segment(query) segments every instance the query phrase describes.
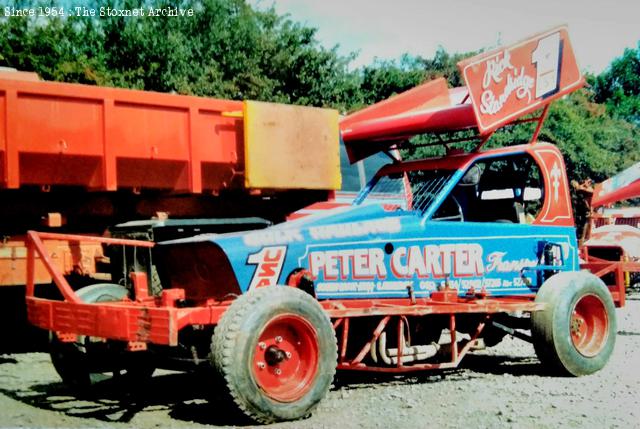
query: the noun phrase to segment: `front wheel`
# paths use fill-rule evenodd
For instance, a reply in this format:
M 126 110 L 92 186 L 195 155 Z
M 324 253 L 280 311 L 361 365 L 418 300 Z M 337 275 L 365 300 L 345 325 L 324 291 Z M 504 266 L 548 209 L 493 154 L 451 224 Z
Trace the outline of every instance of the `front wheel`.
M 244 414 L 258 422 L 265 423 L 302 418 L 310 414 L 330 388 L 336 370 L 337 352 L 335 333 L 327 315 L 316 300 L 308 294 L 298 289 L 282 286 L 272 286 L 253 290 L 239 297 L 225 313 L 215 329 L 212 341 L 212 362 L 224 380 L 231 398 Z
M 565 375 L 581 376 L 593 373 L 603 368 L 609 360 L 614 348 L 616 333 L 615 307 L 610 293 L 602 281 L 591 273 L 584 272 L 558 273 L 543 284 L 535 300 L 546 304 L 544 311 L 534 312 L 531 317 L 533 344 L 540 361 L 551 369 Z

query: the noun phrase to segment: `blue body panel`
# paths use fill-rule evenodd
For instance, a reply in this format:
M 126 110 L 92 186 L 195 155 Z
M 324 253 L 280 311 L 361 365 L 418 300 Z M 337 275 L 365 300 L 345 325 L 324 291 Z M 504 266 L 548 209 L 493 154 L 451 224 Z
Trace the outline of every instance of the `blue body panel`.
M 578 244 L 570 212 L 556 211 L 553 206 L 564 204 L 563 194 L 569 202 L 565 175 L 552 176 L 550 164 L 557 169 L 560 155 L 554 146 L 539 144 L 534 155 L 539 169 L 547 175 L 540 180 L 540 185 L 553 190 L 541 189 L 542 195 L 548 195 L 540 222 L 534 225 L 519 219 L 519 223 L 508 223 L 503 219 L 481 222 L 473 222 L 449 219 L 433 220 L 434 216 L 474 162 L 523 154 L 533 146 L 516 147 L 507 151 L 502 150 L 434 161 L 430 164 L 412 163 L 418 168 L 447 170 L 446 181 L 426 191 L 434 194 L 428 205 L 416 210 L 406 210 L 412 205 L 401 190 L 379 201 L 373 191 L 376 179 L 368 184 L 350 207 L 339 208 L 301 218 L 262 230 L 230 234 L 202 236 L 176 241 L 181 243 L 209 241 L 220 247 L 226 254 L 243 293 L 255 287 L 287 283 L 289 276 L 301 268 L 312 276 L 317 298 L 323 299 L 408 297 L 410 291 L 417 297 L 425 297 L 445 284 L 456 288 L 462 296 L 470 289 L 479 292 L 484 289 L 494 297 L 535 293 L 545 279 L 554 272 L 579 270 Z M 402 174 L 405 165 L 399 163 L 390 173 Z M 542 162 L 546 153 L 552 153 L 547 165 Z M 421 190 L 410 190 L 414 196 Z
M 431 221 L 420 213 L 408 211 L 386 211 L 378 205 L 344 207 L 253 232 L 193 237 L 179 242 L 211 241 L 221 247 L 228 257 L 243 292 L 255 287 L 286 283 L 288 276 L 298 268 L 306 269 L 313 274 L 317 297 L 323 299 L 408 297 L 408 285 L 417 297 L 427 296 L 446 282 L 463 294 L 472 287 L 477 292 L 484 288 L 494 296 L 520 295 L 535 292 L 541 285 L 542 252 L 547 243 L 562 251 L 554 271 L 574 271 L 579 269 L 575 229 L 571 227 L 543 226 L 523 224 Z

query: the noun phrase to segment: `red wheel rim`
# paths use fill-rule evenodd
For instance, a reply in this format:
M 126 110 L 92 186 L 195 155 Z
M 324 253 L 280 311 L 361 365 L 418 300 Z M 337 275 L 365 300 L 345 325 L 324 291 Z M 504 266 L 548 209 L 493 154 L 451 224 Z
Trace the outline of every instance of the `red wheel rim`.
M 604 304 L 600 298 L 595 295 L 590 294 L 583 297 L 578 300 L 572 312 L 570 323 L 570 333 L 573 344 L 579 353 L 587 357 L 592 357 L 598 354 L 603 348 L 607 340 L 609 323 L 606 309 Z
M 260 335 L 254 350 L 253 366 L 252 370 L 257 384 L 270 398 L 282 402 L 292 402 L 302 397 L 310 390 L 318 369 L 318 346 L 316 330 L 311 324 L 301 317 L 293 314 L 283 314 L 275 317 L 268 322 Z

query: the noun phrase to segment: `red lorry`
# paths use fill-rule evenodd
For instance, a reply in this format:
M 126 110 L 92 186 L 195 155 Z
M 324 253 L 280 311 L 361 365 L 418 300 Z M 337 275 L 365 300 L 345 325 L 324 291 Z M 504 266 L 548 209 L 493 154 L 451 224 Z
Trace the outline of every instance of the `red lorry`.
M 3 69 L 0 73 L 0 294 L 3 303 L 2 324 L 16 326 L 3 342 L 3 350 L 25 341 L 26 317 L 23 288 L 26 283 L 26 231 L 30 229 L 79 234 L 104 235 L 157 241 L 209 232 L 226 232 L 260 228 L 321 209 L 347 203 L 387 158 L 384 154 L 351 166 L 339 144 L 337 110 L 236 101 L 42 81 L 36 74 Z M 84 240 L 75 243 L 49 238 L 43 242 L 56 269 L 76 287 L 101 279 L 129 285 L 128 270 L 145 266 L 150 279 L 157 279 L 148 252 L 125 253 L 124 249 L 106 251 L 100 243 Z M 38 260 L 34 266 L 34 284 L 51 285 L 52 276 Z M 46 293 L 56 294 L 53 286 Z M 158 282 L 151 285 L 158 292 Z

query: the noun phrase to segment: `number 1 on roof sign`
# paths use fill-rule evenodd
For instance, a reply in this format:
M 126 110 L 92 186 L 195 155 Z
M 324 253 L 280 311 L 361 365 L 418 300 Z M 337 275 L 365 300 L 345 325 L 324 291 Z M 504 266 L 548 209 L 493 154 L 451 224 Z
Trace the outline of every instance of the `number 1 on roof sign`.
M 560 76 L 561 42 L 560 33 L 556 32 L 540 40 L 537 47 L 532 54 L 532 63 L 536 65 L 537 72 L 536 79 L 536 90 L 535 97 L 536 99 L 548 96 L 557 92 L 560 86 L 559 77 Z

